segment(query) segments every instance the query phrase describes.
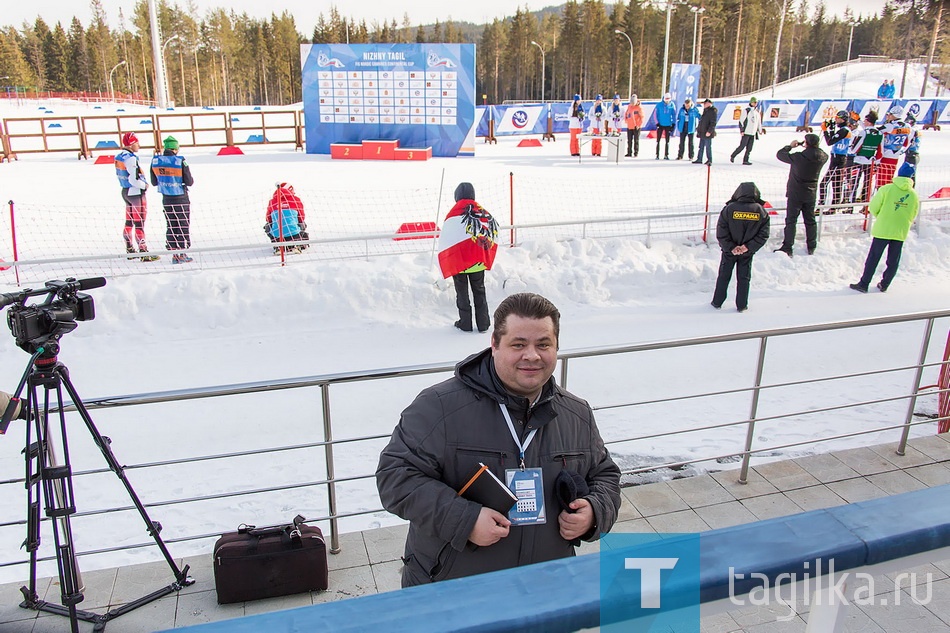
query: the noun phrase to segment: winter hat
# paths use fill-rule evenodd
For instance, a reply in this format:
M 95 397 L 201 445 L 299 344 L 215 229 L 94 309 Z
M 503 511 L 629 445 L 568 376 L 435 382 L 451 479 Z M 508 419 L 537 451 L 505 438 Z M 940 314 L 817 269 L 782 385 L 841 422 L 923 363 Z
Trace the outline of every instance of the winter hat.
M 601 94 L 597 94 L 596 96 L 596 100 L 602 100 L 603 98 Z
M 914 178 L 916 173 L 916 167 L 912 164 L 905 161 L 901 166 L 898 171 L 898 176 L 910 178 Z
M 806 134 L 804 138 L 806 147 L 818 147 L 820 143 L 820 139 L 818 135 L 814 134 Z
M 758 100 L 757 99 L 756 97 L 751 97 L 749 101 L 750 104 L 756 104 Z
M 899 119 L 904 116 L 904 108 L 898 105 L 895 105 L 888 110 L 888 114 L 895 117 Z
M 703 101 L 704 106 L 706 104 L 713 104 L 713 102 L 711 99 L 707 98 Z
M 638 95 L 636 94 L 631 94 L 630 99 L 630 100 L 632 103 L 636 103 L 638 100 Z
M 663 100 L 670 100 L 672 97 L 671 93 L 667 92 L 663 95 Z
M 134 143 L 140 142 L 134 132 L 128 132 L 122 135 L 121 141 L 123 147 L 130 147 Z
M 614 99 L 620 99 L 620 95 L 619 94 L 615 94 Z
M 165 138 L 163 145 L 164 149 L 171 150 L 179 150 L 179 142 L 173 136 L 169 136 Z
M 455 201 L 457 202 L 464 199 L 473 200 L 475 199 L 475 193 L 474 186 L 468 182 L 462 182 L 457 187 L 454 193 Z
M 574 101 L 580 101 L 581 99 L 581 98 L 580 94 L 575 94 L 573 98 Z
M 293 186 L 285 182 L 277 182 L 276 185 L 277 189 L 284 189 L 293 194 L 294 192 Z
M 870 110 L 865 117 L 866 121 L 873 125 L 878 121 L 878 113 L 874 110 Z

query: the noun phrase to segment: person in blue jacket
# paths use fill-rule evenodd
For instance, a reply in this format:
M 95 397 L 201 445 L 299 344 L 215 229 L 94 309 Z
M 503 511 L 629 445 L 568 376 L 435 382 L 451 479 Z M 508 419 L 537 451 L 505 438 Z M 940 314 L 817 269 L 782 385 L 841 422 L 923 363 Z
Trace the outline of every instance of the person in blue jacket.
M 166 221 L 166 248 L 173 252 L 172 263 L 179 264 L 194 261 L 184 251 L 191 247 L 190 230 L 190 201 L 187 188 L 195 184 L 189 166 L 185 159 L 179 155 L 179 142 L 172 136 L 167 136 L 163 143 L 163 154 L 154 156 L 151 163 L 151 181 L 153 186 L 157 186 L 163 197 L 163 209 Z
M 670 137 L 674 127 L 676 118 L 676 111 L 675 106 L 672 102 L 672 98 L 671 93 L 665 93 L 661 102 L 657 104 L 653 116 L 656 123 L 657 142 L 656 149 L 656 159 L 659 160 L 660 156 L 660 147 L 661 139 L 665 136 L 666 141 L 665 146 L 664 159 L 669 161 L 669 151 Z
M 688 156 L 691 161 L 694 156 L 694 136 L 700 115 L 698 108 L 695 107 L 691 98 L 687 97 L 684 102 L 683 106 L 678 110 L 677 117 L 676 128 L 680 138 L 677 160 L 682 160 L 684 156 L 684 149 L 688 137 Z

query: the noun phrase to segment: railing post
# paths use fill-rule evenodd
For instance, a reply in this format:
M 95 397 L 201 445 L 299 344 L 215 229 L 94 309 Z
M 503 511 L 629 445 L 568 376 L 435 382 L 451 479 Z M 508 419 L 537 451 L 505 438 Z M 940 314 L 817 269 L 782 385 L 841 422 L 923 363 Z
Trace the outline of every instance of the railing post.
M 562 389 L 567 389 L 568 375 L 568 358 L 561 358 L 561 371 L 559 385 Z
M 738 483 L 742 484 L 746 484 L 748 480 L 748 474 L 751 457 L 751 451 L 754 439 L 755 423 L 762 379 L 767 342 L 767 337 L 763 336 L 760 340 L 759 351 L 755 379 L 755 385 L 753 389 L 751 406 L 749 420 L 741 470 Z
M 509 172 L 509 198 L 510 220 L 510 224 L 513 228 L 515 223 L 514 208 L 514 179 L 513 172 Z M 510 247 L 513 248 L 516 243 L 516 229 L 512 228 L 510 232 Z
M 11 233 L 12 250 L 14 263 L 17 263 L 19 260 L 17 247 L 17 243 L 15 227 L 15 209 L 13 200 L 8 200 L 9 209 Z M 19 266 L 15 266 L 14 270 L 17 286 L 20 287 L 19 270 Z
M 913 393 L 910 399 L 904 425 L 902 429 L 901 438 L 896 453 L 900 456 L 904 456 L 908 439 L 911 424 L 913 417 L 922 376 L 934 324 L 934 318 L 927 319 L 927 326 L 925 330 L 914 378 L 913 389 Z
M 332 439 L 332 429 L 329 399 L 329 383 L 322 383 L 320 387 L 321 391 L 323 426 L 324 433 L 328 499 L 328 505 L 330 520 L 330 544 L 329 553 L 338 554 L 341 550 L 339 540 L 339 528 L 337 514 L 337 507 L 335 483 L 335 474 Z

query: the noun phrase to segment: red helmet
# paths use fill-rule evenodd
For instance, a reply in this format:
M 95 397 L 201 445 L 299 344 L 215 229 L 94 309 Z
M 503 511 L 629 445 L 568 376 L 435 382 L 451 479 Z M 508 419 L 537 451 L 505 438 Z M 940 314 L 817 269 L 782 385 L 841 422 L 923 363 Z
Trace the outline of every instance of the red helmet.
M 134 132 L 128 132 L 123 134 L 121 139 L 123 147 L 130 147 L 134 143 L 140 142 Z

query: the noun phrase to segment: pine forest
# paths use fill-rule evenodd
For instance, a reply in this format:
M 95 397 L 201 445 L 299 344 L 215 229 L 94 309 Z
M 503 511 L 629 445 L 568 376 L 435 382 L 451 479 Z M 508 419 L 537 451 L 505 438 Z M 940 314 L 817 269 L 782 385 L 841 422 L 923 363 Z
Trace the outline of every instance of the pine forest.
M 704 96 L 719 97 L 747 93 L 833 63 L 864 55 L 932 60 L 932 74 L 946 80 L 950 51 L 943 0 L 890 0 L 879 15 L 830 16 L 822 3 L 803 0 L 635 0 L 608 3 L 601 0 L 574 0 L 539 11 L 518 10 L 508 18 L 481 25 L 450 21 L 414 25 L 409 14 L 381 22 L 354 21 L 333 8 L 314 25 L 297 24 L 287 10 L 263 20 L 218 7 L 199 16 L 191 0 L 184 4 L 157 2 L 170 97 L 178 106 L 284 104 L 300 102 L 300 43 L 475 43 L 477 47 L 477 94 L 488 103 L 537 100 L 556 100 L 570 99 L 573 94 L 625 94 L 629 84 L 643 99 L 660 96 L 667 22 L 669 15 L 669 63 L 702 63 Z M 32 24 L 0 26 L 0 91 L 109 93 L 111 78 L 113 91 L 151 101 L 154 93 L 151 35 L 146 1 L 137 0 L 130 15 L 119 14 L 118 24 L 110 24 L 99 0 L 90 1 L 88 25 L 75 16 L 69 24 L 48 24 L 39 16 Z M 779 46 L 777 79 L 773 70 L 777 42 Z

